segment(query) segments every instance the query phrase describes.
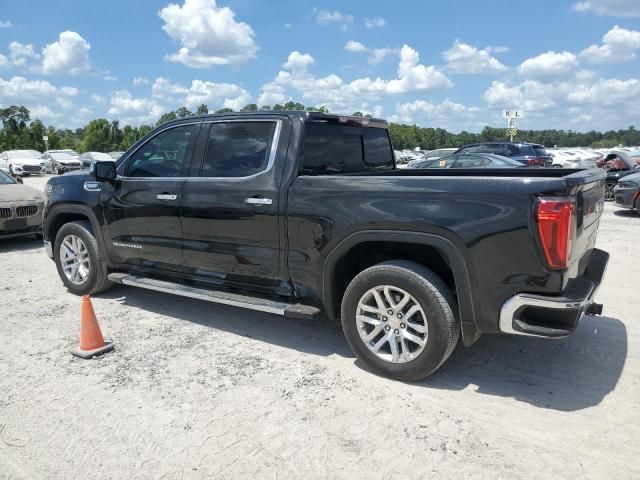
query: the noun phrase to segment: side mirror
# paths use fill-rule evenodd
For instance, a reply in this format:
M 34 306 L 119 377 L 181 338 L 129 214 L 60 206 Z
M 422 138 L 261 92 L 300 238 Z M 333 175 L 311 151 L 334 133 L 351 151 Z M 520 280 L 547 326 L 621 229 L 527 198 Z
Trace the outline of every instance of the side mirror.
M 16 182 L 20 184 L 23 184 L 23 180 L 22 177 L 19 176 L 15 178 Z
M 90 167 L 90 175 L 97 180 L 102 180 L 111 181 L 116 178 L 116 173 L 115 162 L 109 161 L 93 161 Z

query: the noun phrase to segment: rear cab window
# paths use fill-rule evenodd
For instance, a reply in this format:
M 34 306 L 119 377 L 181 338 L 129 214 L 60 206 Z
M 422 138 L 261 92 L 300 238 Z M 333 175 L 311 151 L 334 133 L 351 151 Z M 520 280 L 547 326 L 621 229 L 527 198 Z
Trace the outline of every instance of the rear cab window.
M 392 170 L 394 166 L 393 151 L 388 132 L 385 128 L 365 127 L 323 123 L 306 123 L 305 130 L 303 153 L 300 173 L 304 175 L 331 174 L 339 174 L 381 170 Z

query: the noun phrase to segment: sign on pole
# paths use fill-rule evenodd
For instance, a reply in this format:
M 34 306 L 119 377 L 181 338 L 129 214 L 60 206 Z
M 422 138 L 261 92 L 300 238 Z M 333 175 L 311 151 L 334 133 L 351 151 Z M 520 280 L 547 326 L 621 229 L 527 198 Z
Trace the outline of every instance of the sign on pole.
M 512 142 L 514 137 L 517 133 L 517 126 L 516 121 L 524 117 L 524 112 L 521 110 L 511 109 L 503 110 L 503 116 L 506 120 L 507 126 L 506 130 L 506 134 L 510 139 Z
M 520 110 L 511 109 L 509 110 L 503 110 L 503 117 L 506 119 L 517 119 L 524 118 L 524 111 Z

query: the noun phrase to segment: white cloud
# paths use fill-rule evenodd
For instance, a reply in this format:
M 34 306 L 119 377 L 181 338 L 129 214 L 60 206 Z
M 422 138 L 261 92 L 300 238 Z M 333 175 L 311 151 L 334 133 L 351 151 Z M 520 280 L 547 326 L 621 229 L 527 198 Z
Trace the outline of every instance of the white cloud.
M 66 31 L 59 34 L 59 39 L 43 48 L 42 53 L 42 72 L 45 74 L 77 74 L 86 73 L 91 70 L 91 63 L 89 53 L 91 46 L 82 36 L 75 32 L 71 31 Z
M 185 0 L 183 5 L 170 4 L 159 12 L 159 16 L 165 23 L 162 28 L 171 38 L 180 45 L 178 52 L 164 57 L 168 60 L 181 63 L 194 68 L 205 68 L 217 65 L 228 65 L 239 64 L 256 58 L 258 49 L 254 39 L 255 34 L 252 28 L 246 23 L 236 21 L 234 12 L 229 7 L 218 7 L 215 0 Z
M 229 108 L 237 110 L 251 102 L 251 96 L 248 91 L 236 84 L 224 83 L 218 83 L 200 80 L 193 80 L 189 86 L 184 86 L 176 83 L 172 83 L 167 79 L 160 77 L 154 81 L 152 88 L 152 96 L 157 99 L 160 99 L 176 107 L 181 106 L 185 106 L 189 108 L 195 108 L 201 104 L 207 104 L 211 110 L 222 108 Z
M 484 98 L 490 106 L 498 108 L 518 108 L 530 111 L 548 110 L 556 105 L 554 97 L 563 87 L 559 85 L 547 84 L 532 80 L 527 80 L 522 83 L 517 85 L 511 86 L 504 82 L 500 81 L 493 81 L 491 85 L 484 93 Z
M 358 53 L 359 52 L 364 52 L 368 51 L 367 47 L 363 44 L 360 42 L 352 40 L 349 40 L 345 45 L 345 50 L 352 52 Z
M 518 73 L 524 77 L 534 79 L 539 79 L 563 77 L 567 77 L 575 73 L 579 64 L 577 57 L 573 53 L 565 51 L 560 53 L 549 51 L 535 57 L 525 60 L 518 68 Z
M 465 128 L 472 128 L 476 122 L 476 114 L 480 109 L 476 107 L 468 107 L 447 99 L 440 103 L 436 104 L 423 100 L 417 100 L 396 105 L 396 114 L 391 117 L 391 121 L 395 122 L 410 123 L 419 123 L 424 126 L 435 126 L 441 128 L 445 128 L 451 131 L 459 131 Z
M 345 45 L 345 50 L 354 53 L 369 53 L 368 62 L 374 65 L 378 64 L 382 62 L 389 56 L 398 53 L 398 49 L 392 48 L 374 48 L 372 49 L 367 47 L 362 43 L 357 41 L 349 40 Z
M 507 67 L 490 54 L 490 49 L 480 49 L 465 43 L 456 40 L 451 48 L 442 53 L 442 57 L 447 63 L 447 68 L 455 73 L 468 74 L 485 74 L 500 73 L 506 71 Z
M 586 12 L 590 11 L 600 15 L 627 17 L 640 17 L 640 2 L 637 0 L 585 0 L 574 4 L 573 9 L 579 12 Z
M 11 21 L 5 20 L 0 20 L 0 29 L 7 29 L 12 27 L 13 26 Z
M 141 76 L 140 76 L 133 78 L 133 84 L 134 86 L 141 85 L 146 85 L 150 83 L 149 79 L 145 77 Z
M 1 54 L 0 55 L 0 69 L 9 65 L 9 61 L 7 57 Z
M 148 98 L 135 98 L 126 90 L 121 90 L 113 93 L 111 99 L 108 114 L 115 117 L 124 123 L 136 124 L 149 123 L 155 122 L 164 112 L 163 108 L 159 103 L 152 99 Z
M 640 31 L 628 30 L 620 27 L 616 25 L 603 36 L 602 45 L 592 45 L 582 51 L 580 55 L 586 59 L 589 63 L 614 63 L 637 59 L 636 51 L 640 49 Z
M 341 12 L 336 10 L 332 11 L 313 8 L 313 12 L 317 23 L 320 25 L 324 25 L 335 24 L 340 25 L 343 30 L 346 30 L 350 24 L 354 23 L 354 19 L 353 15 L 345 14 Z
M 30 114 L 32 119 L 38 119 L 42 121 L 47 121 L 56 120 L 62 117 L 62 113 L 53 111 L 47 106 L 41 105 L 37 105 L 30 108 Z
M 34 50 L 33 44 L 24 44 L 14 41 L 9 44 L 9 48 L 11 63 L 13 66 L 22 67 L 27 67 L 32 66 L 33 62 L 39 61 L 39 55 Z
M 13 103 L 17 102 L 27 104 L 31 104 L 45 100 L 73 97 L 79 93 L 78 89 L 74 87 L 57 87 L 45 80 L 27 80 L 25 77 L 15 76 L 9 80 L 0 79 L 0 104 Z
M 445 75 L 433 66 L 426 66 L 419 63 L 419 55 L 415 50 L 405 44 L 400 51 L 396 78 L 390 79 L 377 78 L 373 79 L 368 77 L 355 79 L 347 83 L 340 77 L 333 73 L 323 77 L 315 77 L 308 68 L 316 62 L 311 55 L 295 51 L 290 54 L 281 71 L 277 75 L 273 81 L 263 86 L 258 101 L 261 105 L 276 102 L 281 103 L 293 97 L 303 100 L 315 106 L 325 105 L 332 111 L 352 112 L 362 108 L 363 102 L 378 101 L 383 95 L 392 95 L 419 91 L 423 92 L 451 87 L 452 83 Z
M 105 102 L 105 98 L 97 94 L 92 94 L 91 97 L 90 97 L 93 102 L 98 105 L 102 104 Z
M 636 79 L 621 80 L 617 79 L 602 79 L 589 86 L 581 86 L 568 94 L 567 99 L 571 104 L 594 104 L 607 107 L 618 107 L 640 103 L 640 80 Z
M 386 26 L 386 19 L 379 17 L 374 17 L 372 18 L 365 18 L 364 22 L 366 27 L 370 29 L 375 28 L 381 28 L 385 26 Z

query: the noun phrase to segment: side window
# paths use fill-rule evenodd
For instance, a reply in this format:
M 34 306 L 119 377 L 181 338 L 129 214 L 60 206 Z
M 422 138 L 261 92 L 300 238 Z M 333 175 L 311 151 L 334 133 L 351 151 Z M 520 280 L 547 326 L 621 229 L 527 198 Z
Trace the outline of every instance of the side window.
M 362 138 L 362 128 L 346 126 L 308 123 L 305 129 L 305 140 L 302 167 L 301 173 L 307 175 L 357 172 L 365 169 L 363 157 Z
M 452 168 L 478 168 L 488 164 L 490 162 L 483 157 L 478 155 L 460 155 L 458 159 L 455 163 Z
M 197 131 L 198 125 L 183 125 L 163 131 L 149 140 L 131 155 L 128 166 L 127 176 L 132 177 L 177 177 L 184 176 L 187 168 L 189 148 Z
M 508 144 L 507 147 L 507 156 L 511 157 L 514 156 L 518 156 L 522 155 L 522 153 L 518 147 L 518 146 L 510 144 Z
M 499 144 L 485 144 L 483 150 L 484 153 L 489 153 L 499 155 L 505 155 L 505 150 L 503 145 Z
M 368 168 L 374 170 L 379 170 L 388 169 L 393 167 L 393 153 L 388 133 L 386 129 L 378 128 L 363 128 L 363 132 L 365 156 L 365 163 Z
M 465 147 L 458 152 L 459 153 L 479 153 L 484 150 L 483 149 L 483 145 L 470 145 L 472 146 Z
M 201 176 L 210 177 L 243 177 L 262 172 L 267 168 L 270 151 L 276 127 L 276 122 L 246 122 L 211 123 L 204 161 L 201 172 Z

